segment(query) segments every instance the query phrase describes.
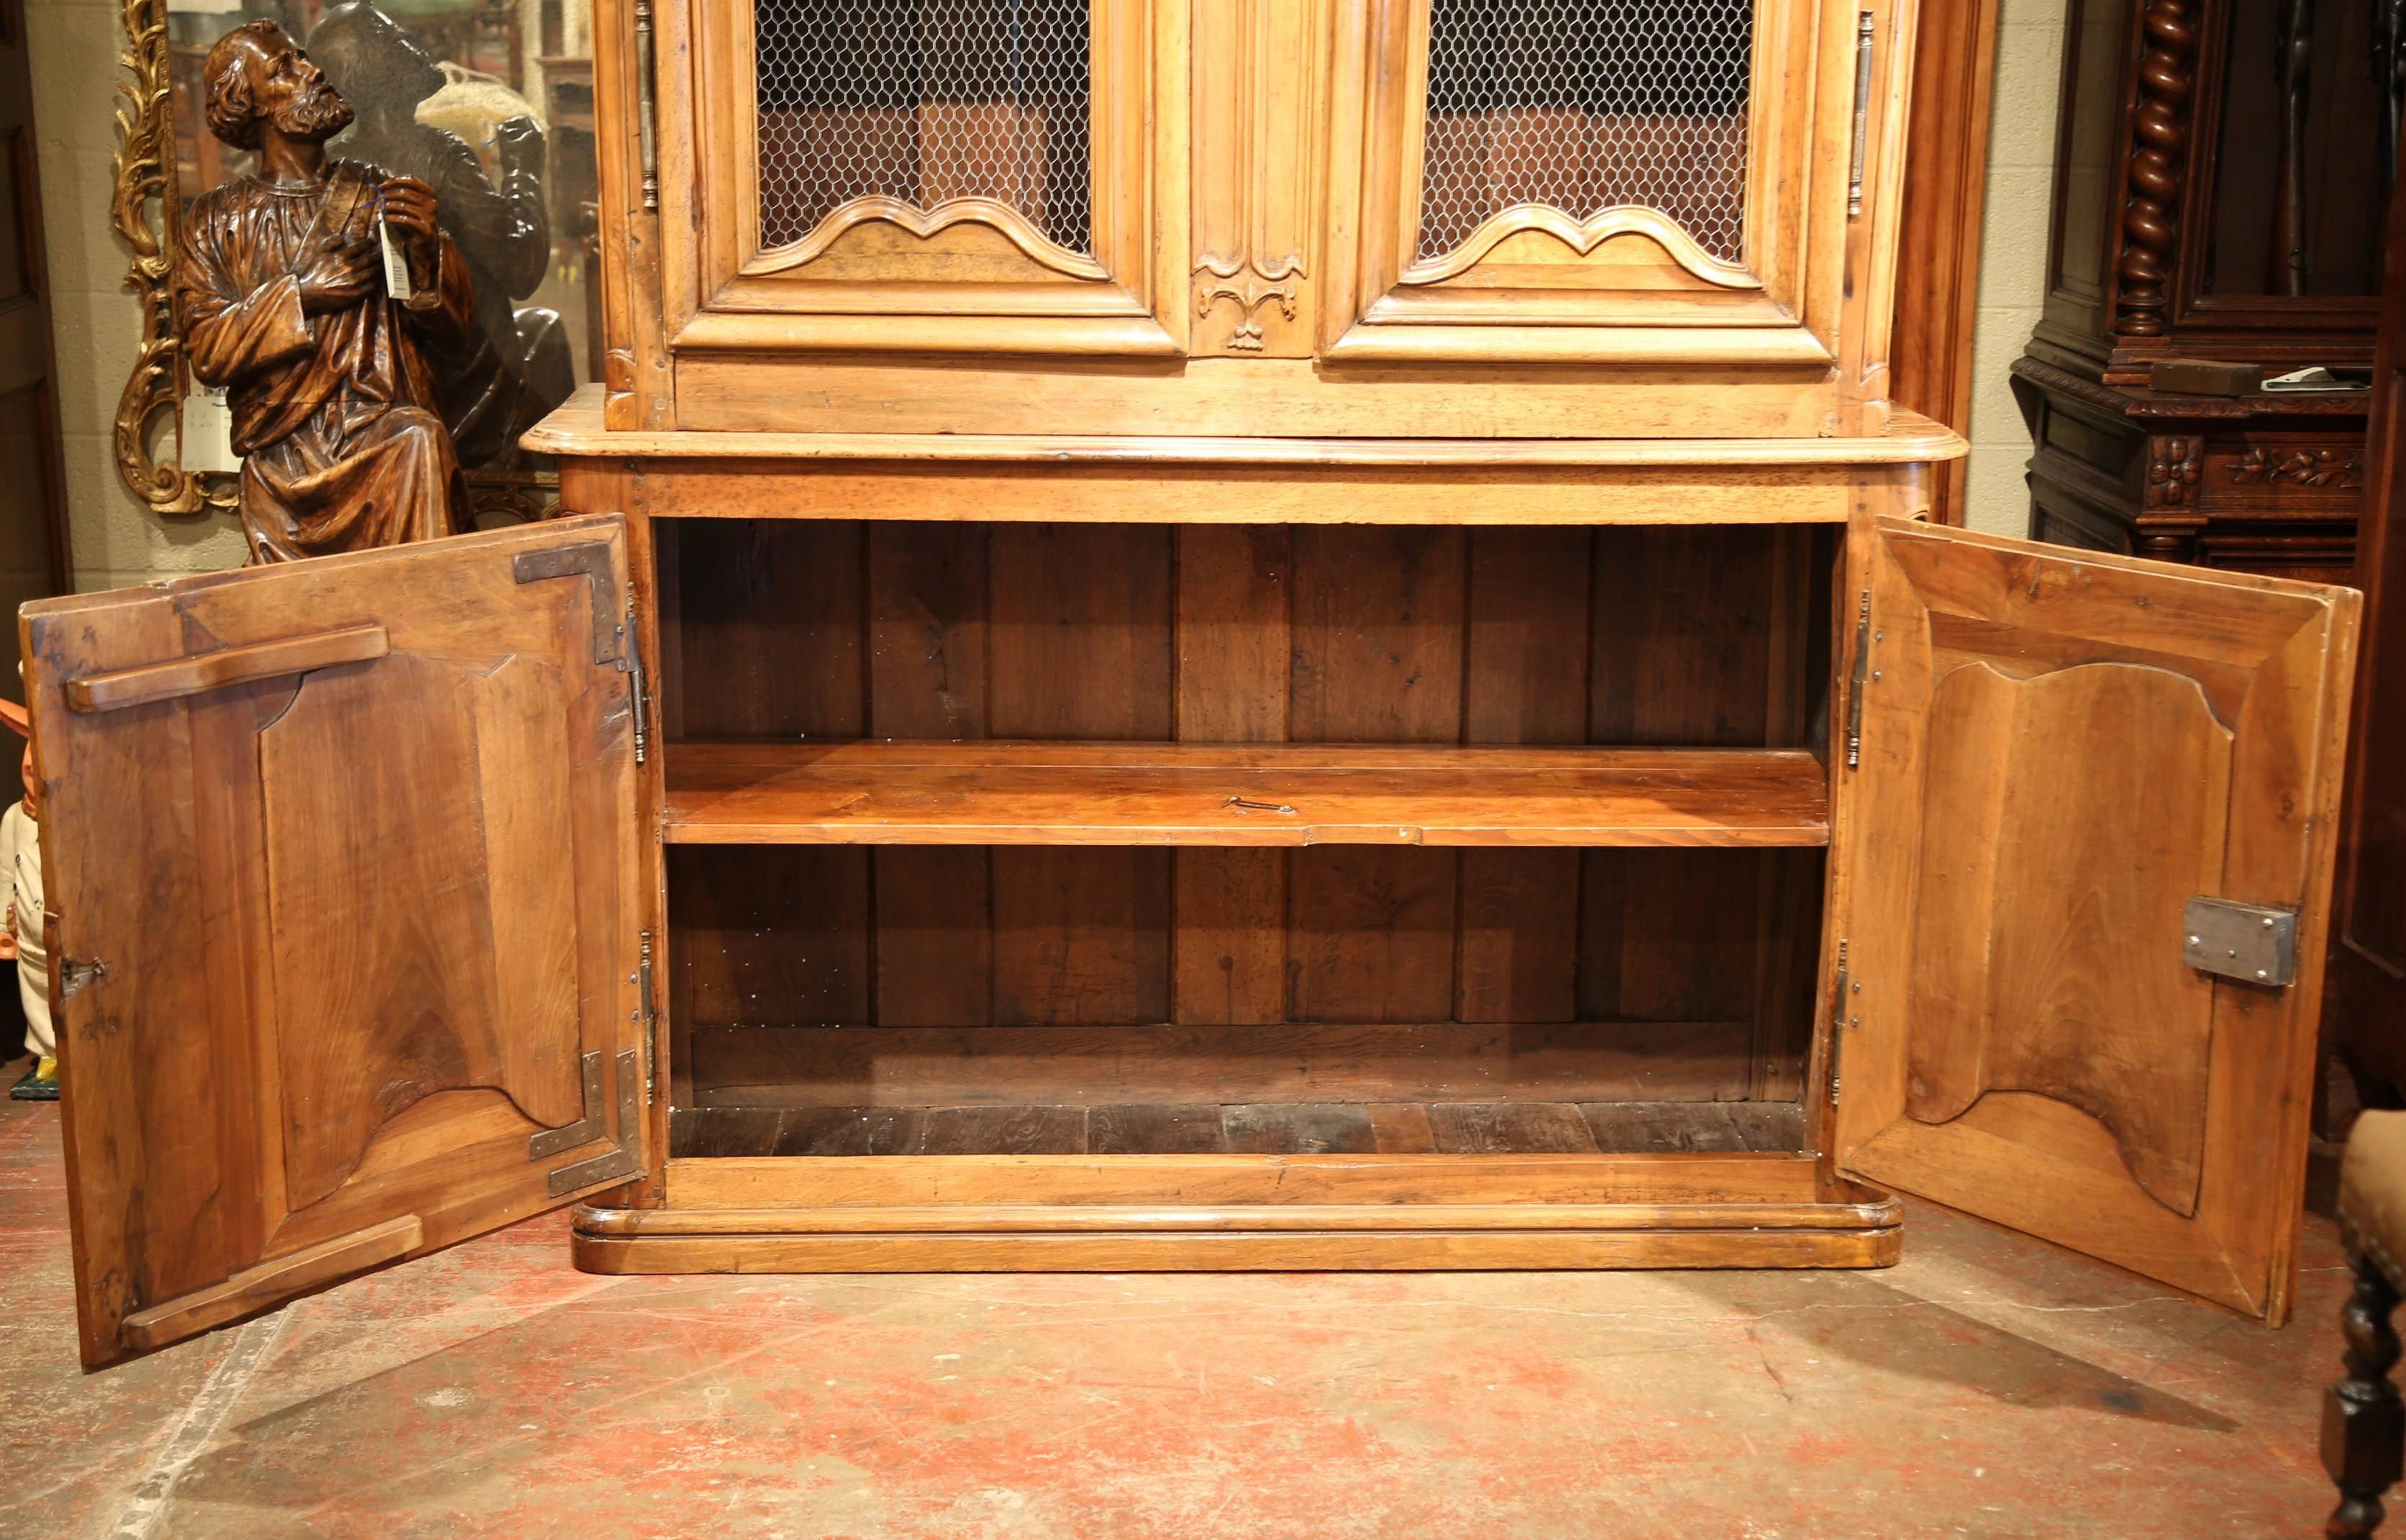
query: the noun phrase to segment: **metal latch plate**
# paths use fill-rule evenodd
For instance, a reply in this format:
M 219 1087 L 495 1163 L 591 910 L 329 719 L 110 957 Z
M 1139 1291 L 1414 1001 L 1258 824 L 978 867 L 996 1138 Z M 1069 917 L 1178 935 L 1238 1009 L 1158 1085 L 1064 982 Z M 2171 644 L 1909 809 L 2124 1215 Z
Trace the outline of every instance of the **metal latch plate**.
M 2207 897 L 2188 899 L 2184 911 L 2183 963 L 2199 969 L 2243 982 L 2278 987 L 2293 982 L 2296 960 L 2296 913 Z

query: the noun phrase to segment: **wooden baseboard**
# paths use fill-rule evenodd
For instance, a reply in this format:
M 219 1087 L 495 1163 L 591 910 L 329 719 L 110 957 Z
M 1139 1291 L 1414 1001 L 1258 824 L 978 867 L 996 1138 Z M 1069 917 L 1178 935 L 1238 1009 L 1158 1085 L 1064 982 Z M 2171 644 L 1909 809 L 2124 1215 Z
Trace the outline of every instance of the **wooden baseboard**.
M 1892 1195 L 1828 1176 L 1810 1155 L 1729 1153 L 1555 1156 L 1001 1156 L 697 1159 L 671 1162 L 666 1206 L 645 1209 L 586 1206 L 575 1212 L 573 1255 L 580 1268 L 602 1273 L 788 1272 L 1549 1269 L 1884 1266 L 1899 1257 L 1901 1205 Z
M 789 1234 L 706 1236 L 573 1235 L 573 1256 L 580 1270 L 603 1274 L 1087 1271 L 1532 1270 L 1672 1268 L 1819 1268 L 1887 1266 L 1899 1260 L 1902 1232 L 1890 1225 L 1853 1230 L 1375 1231 L 1210 1232 L 1177 1235 L 991 1234 L 846 1236 Z

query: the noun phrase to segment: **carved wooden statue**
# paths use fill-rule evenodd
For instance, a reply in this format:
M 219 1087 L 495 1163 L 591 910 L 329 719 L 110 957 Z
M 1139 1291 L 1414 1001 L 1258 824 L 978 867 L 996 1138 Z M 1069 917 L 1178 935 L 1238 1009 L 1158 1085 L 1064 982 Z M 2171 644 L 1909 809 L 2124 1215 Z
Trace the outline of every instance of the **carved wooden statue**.
M 272 561 L 424 540 L 463 528 L 467 502 L 456 454 L 440 412 L 431 355 L 463 349 L 475 338 L 474 288 L 466 262 L 438 224 L 435 193 L 421 181 L 326 156 L 324 141 L 349 123 L 353 112 L 313 63 L 271 21 L 252 21 L 220 38 L 205 62 L 207 124 L 220 140 L 259 152 L 256 173 L 203 194 L 187 220 L 178 273 L 191 368 L 202 381 L 227 389 L 236 451 L 246 456 L 238 503 L 253 561 Z

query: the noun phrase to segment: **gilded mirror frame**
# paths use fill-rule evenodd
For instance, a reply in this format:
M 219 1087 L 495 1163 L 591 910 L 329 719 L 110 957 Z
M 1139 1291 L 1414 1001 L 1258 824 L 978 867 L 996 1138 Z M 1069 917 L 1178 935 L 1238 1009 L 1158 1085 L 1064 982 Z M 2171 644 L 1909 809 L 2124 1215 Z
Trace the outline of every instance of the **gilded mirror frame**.
M 182 405 L 188 384 L 174 295 L 174 261 L 180 232 L 180 200 L 172 193 L 174 141 L 167 0 L 121 0 L 118 129 L 110 221 L 132 253 L 125 284 L 135 293 L 140 308 L 141 340 L 112 424 L 114 455 L 121 482 L 156 515 L 187 516 L 234 512 L 238 480 L 234 473 L 186 470 L 181 463 Z M 498 472 L 468 471 L 472 519 L 492 516 L 518 521 L 552 516 L 559 512 L 558 475 L 553 472 Z

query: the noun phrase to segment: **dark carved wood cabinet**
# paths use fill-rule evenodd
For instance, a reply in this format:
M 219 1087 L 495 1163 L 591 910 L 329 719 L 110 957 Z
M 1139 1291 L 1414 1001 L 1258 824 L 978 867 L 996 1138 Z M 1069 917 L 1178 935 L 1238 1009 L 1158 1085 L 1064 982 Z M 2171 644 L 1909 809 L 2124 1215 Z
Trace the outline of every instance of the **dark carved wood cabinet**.
M 2374 7 L 2331 0 L 2073 0 L 2064 61 L 2044 317 L 2012 374 L 2036 447 L 2029 468 L 2031 535 L 2045 541 L 2218 567 L 2341 582 L 2349 574 L 2363 489 L 2364 395 L 2184 395 L 2149 389 L 2150 365 L 2172 359 L 2258 364 L 2267 377 L 2310 365 L 2364 368 L 2371 361 L 2381 264 L 2381 219 L 2390 169 L 2377 152 L 2398 40 L 2374 35 Z
M 1912 0 L 1678 0 L 1669 33 L 1613 0 L 601 0 L 596 14 L 608 376 L 535 431 L 573 519 L 37 605 L 24 618 L 53 902 L 84 1354 L 106 1363 L 547 1207 L 575 1203 L 573 1259 L 594 1271 L 1878 1266 L 1899 1255 L 1902 1189 L 1931 1195 L 2277 1321 L 2292 1294 L 2355 595 L 1933 527 L 1930 486 L 1962 441 L 1886 399 Z M 2186 940 L 2195 902 L 2296 928 L 2294 977 Z

